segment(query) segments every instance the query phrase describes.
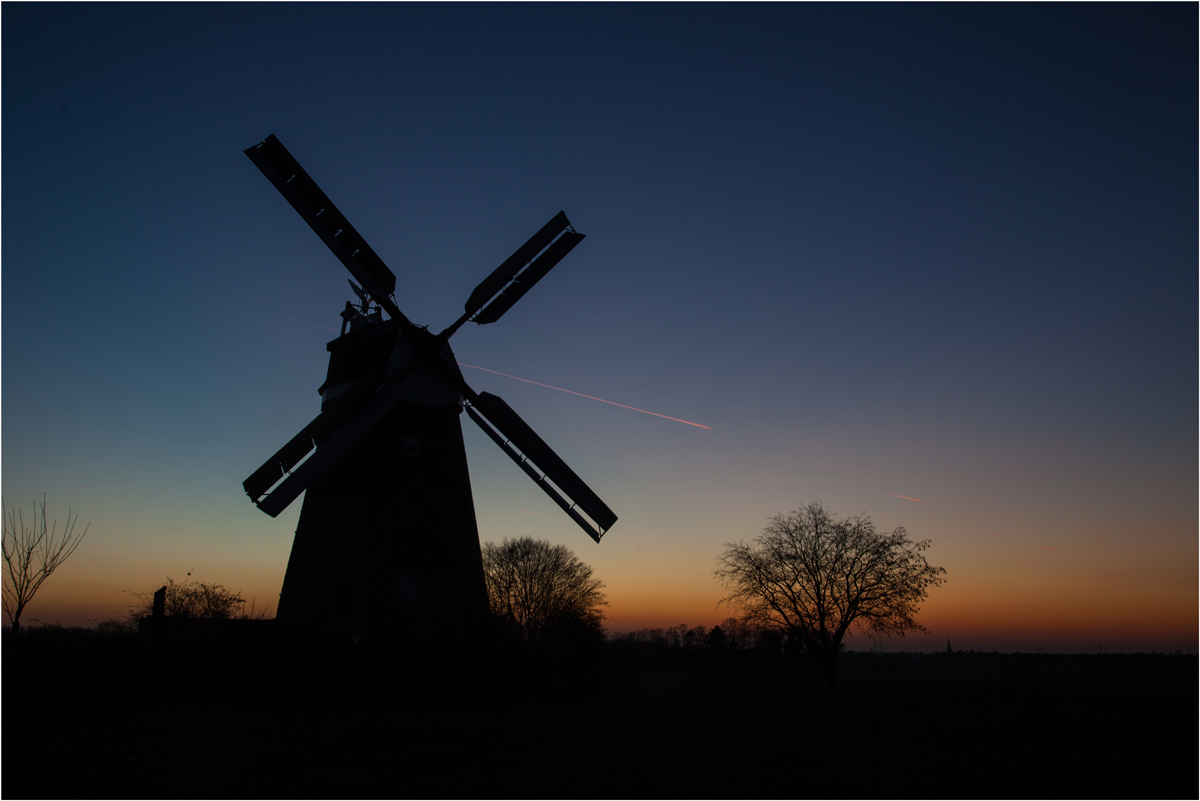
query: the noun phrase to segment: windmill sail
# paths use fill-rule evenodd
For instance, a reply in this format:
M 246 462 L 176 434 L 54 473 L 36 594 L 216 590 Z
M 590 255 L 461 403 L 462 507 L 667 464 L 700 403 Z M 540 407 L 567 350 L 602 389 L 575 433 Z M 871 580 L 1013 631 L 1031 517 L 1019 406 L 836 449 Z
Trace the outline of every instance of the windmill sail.
M 271 182 L 345 266 L 358 282 L 393 319 L 406 320 L 390 297 L 395 288 L 395 276 L 278 139 L 273 134 L 261 143 L 244 151 L 249 158 Z
M 556 215 L 477 286 L 464 305 L 466 316 L 481 324 L 494 322 L 569 252 L 585 236 L 570 229 L 570 223 L 564 211 Z M 484 308 L 497 293 L 502 294 Z
M 311 476 L 307 481 L 292 481 L 300 470 L 293 471 L 314 449 L 323 447 L 331 437 L 353 419 L 368 401 L 373 390 L 377 389 L 384 377 L 383 371 L 377 368 L 369 371 L 343 394 L 336 405 L 324 410 L 242 483 L 244 488 L 254 502 L 270 516 L 275 517 L 300 494 L 311 480 L 319 474 L 315 466 L 304 473 Z M 331 451 L 323 454 L 318 463 L 333 461 L 324 457 L 332 455 Z M 300 467 L 307 467 L 313 458 Z
M 308 439 L 313 444 L 299 456 L 301 458 L 311 452 L 311 456 L 273 488 L 269 485 L 263 488 L 261 474 L 276 467 L 274 458 L 263 466 L 243 484 L 261 511 L 273 517 L 277 516 L 329 467 L 358 441 L 401 400 L 405 390 L 400 380 L 391 380 L 356 413 L 348 419 L 340 418 L 329 423 L 341 422 L 340 427 L 333 424 L 322 426 L 327 436 L 321 443 Z M 325 412 L 299 433 L 285 449 L 296 443 L 293 454 L 299 451 Z M 260 477 L 258 483 L 252 484 L 256 477 Z M 255 492 L 260 492 L 256 499 Z
M 495 322 L 507 311 L 583 239 L 585 235 L 574 232 L 565 232 L 523 271 L 518 274 L 496 298 L 479 312 L 473 319 L 475 323 L 484 324 Z
M 617 517 L 603 502 L 522 419 L 499 397 L 485 392 L 470 398 L 471 402 L 466 408 L 468 414 L 492 440 L 496 442 L 543 490 L 597 542 L 616 521 Z M 581 515 L 580 511 L 587 515 L 591 522 Z

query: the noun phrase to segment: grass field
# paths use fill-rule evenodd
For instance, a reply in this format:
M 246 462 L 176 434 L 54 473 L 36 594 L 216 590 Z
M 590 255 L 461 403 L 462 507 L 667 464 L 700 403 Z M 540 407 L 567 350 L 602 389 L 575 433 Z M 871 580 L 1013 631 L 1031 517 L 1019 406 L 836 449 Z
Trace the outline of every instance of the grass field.
M 149 647 L 129 637 L 126 642 L 20 653 L 5 647 L 2 796 L 61 798 L 499 797 L 504 798 L 894 798 L 1128 798 L 1197 796 L 1197 657 L 1139 656 L 1072 657 L 979 655 L 904 657 L 849 655 L 835 692 L 826 691 L 816 674 L 783 667 L 744 669 L 702 662 L 683 670 L 610 659 L 594 671 L 570 672 L 500 660 L 417 666 L 411 658 L 280 650 L 260 644 Z

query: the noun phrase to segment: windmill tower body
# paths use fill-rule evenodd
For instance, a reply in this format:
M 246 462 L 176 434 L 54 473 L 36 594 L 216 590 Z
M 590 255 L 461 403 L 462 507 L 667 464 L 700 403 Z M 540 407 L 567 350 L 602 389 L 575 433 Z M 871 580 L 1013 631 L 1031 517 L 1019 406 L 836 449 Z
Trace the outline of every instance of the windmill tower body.
M 305 631 L 358 641 L 399 636 L 443 640 L 468 636 L 485 624 L 488 602 L 460 420 L 463 411 L 571 517 L 598 543 L 617 516 L 500 397 L 471 390 L 462 377 L 447 340 L 466 322 L 494 323 L 584 238 L 560 211 L 473 290 L 459 319 L 437 336 L 407 320 L 392 298 L 396 277 L 278 140 L 273 136 L 244 151 L 350 272 L 361 306 L 346 305 L 342 335 L 328 344 L 330 359 L 320 413 L 242 484 L 259 509 L 274 517 L 305 492 L 278 610 L 278 621 Z
M 462 399 L 457 390 L 428 371 L 413 370 L 402 399 L 312 483 L 306 491 L 280 599 L 277 619 L 288 626 L 358 641 L 385 636 L 430 638 L 452 633 L 457 637 L 481 629 L 487 616 L 487 600 L 474 507 L 461 428 Z M 334 412 L 345 391 L 372 368 L 383 369 L 395 348 L 399 332 L 375 318 L 329 343 L 330 367 L 322 392 L 322 412 Z

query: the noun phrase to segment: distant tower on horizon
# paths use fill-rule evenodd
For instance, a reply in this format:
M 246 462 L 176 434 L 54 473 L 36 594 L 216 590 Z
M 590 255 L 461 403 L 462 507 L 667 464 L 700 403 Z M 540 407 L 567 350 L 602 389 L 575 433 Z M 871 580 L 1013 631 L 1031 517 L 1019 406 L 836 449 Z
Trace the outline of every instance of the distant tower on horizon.
M 947 654 L 953 654 L 953 650 L 952 650 L 950 641 L 948 638 L 947 643 Z

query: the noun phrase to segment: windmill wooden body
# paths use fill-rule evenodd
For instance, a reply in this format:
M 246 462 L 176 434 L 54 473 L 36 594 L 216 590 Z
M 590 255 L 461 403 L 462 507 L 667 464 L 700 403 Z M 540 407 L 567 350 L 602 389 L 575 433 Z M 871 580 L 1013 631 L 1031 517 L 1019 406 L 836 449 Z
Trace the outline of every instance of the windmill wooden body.
M 275 517 L 304 491 L 305 495 L 276 616 L 283 623 L 355 640 L 421 632 L 467 634 L 486 620 L 487 602 L 473 501 L 460 421 L 463 410 L 597 543 L 617 517 L 499 396 L 474 392 L 465 382 L 447 341 L 465 322 L 494 323 L 582 239 L 561 211 L 494 271 L 470 294 L 461 317 L 437 336 L 407 320 L 394 301 L 395 276 L 274 136 L 244 151 L 348 269 L 360 304 L 345 304 L 341 336 L 327 344 L 330 358 L 319 415 L 243 483 L 258 508 Z

